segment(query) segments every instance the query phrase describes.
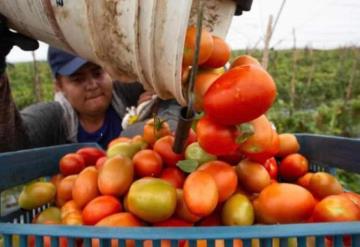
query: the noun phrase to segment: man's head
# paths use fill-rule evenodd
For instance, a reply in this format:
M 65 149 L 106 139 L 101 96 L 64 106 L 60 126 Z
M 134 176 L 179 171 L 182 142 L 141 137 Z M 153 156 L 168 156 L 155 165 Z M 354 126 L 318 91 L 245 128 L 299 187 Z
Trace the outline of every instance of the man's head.
M 107 73 L 99 66 L 91 62 L 85 60 L 79 57 L 55 48 L 49 46 L 48 55 L 48 62 L 55 80 L 56 90 L 62 92 L 80 116 L 84 115 L 87 116 L 96 115 L 105 113 L 111 102 L 112 96 L 112 80 L 108 73 Z

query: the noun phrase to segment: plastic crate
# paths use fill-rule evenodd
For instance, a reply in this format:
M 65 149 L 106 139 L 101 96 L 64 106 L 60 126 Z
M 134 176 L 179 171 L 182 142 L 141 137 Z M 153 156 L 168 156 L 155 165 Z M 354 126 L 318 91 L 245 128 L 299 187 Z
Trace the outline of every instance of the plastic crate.
M 36 213 L 42 210 L 24 211 L 19 209 L 15 212 L 0 218 L 0 233 L 3 237 L 3 245 L 7 247 L 16 246 L 12 241 L 12 235 L 19 235 L 20 246 L 27 246 L 27 236 L 34 235 L 36 239 L 36 246 L 43 246 L 43 236 L 51 236 L 52 246 L 58 246 L 58 240 L 60 236 L 68 237 L 68 246 L 76 246 L 76 239 L 83 239 L 83 246 L 91 246 L 91 238 L 100 238 L 100 246 L 111 246 L 110 239 L 118 239 L 120 246 L 125 246 L 125 240 L 135 240 L 135 247 L 141 247 L 144 240 L 153 240 L 153 247 L 160 247 L 163 239 L 171 240 L 171 247 L 178 246 L 180 240 L 189 239 L 189 247 L 196 247 L 196 240 L 202 239 L 207 240 L 207 247 L 214 247 L 217 239 L 225 240 L 225 247 L 231 247 L 234 239 L 241 239 L 246 247 L 252 246 L 252 240 L 259 239 L 259 246 L 295 246 L 302 247 L 309 246 L 307 240 L 312 239 L 314 246 L 325 246 L 325 236 L 333 236 L 333 246 L 343 246 L 343 236 L 348 235 L 352 237 L 351 246 L 360 247 L 360 222 L 296 224 L 266 225 L 258 225 L 239 227 L 220 226 L 216 227 L 156 227 L 116 228 L 98 227 L 28 224 Z M 85 146 L 98 146 L 92 143 L 66 145 L 0 154 L 0 173 L 2 177 L 0 181 L 0 191 L 32 180 L 44 176 L 48 176 L 58 172 L 58 162 L 61 156 Z M 310 160 L 313 171 L 334 169 L 336 167 L 360 174 L 360 139 L 354 139 L 304 134 L 297 134 L 301 147 L 301 152 Z M 289 237 L 297 244 L 289 244 Z M 273 244 L 275 238 L 277 243 Z

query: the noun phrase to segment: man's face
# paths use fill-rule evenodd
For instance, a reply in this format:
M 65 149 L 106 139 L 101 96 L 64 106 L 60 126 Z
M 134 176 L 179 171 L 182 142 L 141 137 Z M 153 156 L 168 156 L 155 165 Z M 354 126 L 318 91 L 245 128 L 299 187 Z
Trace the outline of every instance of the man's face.
M 56 80 L 58 90 L 62 91 L 65 96 L 77 112 L 81 115 L 91 116 L 105 113 L 111 102 L 113 85 L 111 77 L 99 66 L 92 63 L 87 63 L 72 75 L 68 76 L 58 76 Z

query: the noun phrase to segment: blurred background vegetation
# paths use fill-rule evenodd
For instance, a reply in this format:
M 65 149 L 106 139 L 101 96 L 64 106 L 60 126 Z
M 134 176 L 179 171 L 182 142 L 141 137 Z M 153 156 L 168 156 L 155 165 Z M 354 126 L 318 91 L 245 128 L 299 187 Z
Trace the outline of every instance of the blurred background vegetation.
M 360 48 L 352 47 L 345 47 L 332 50 L 316 50 L 311 48 L 283 50 L 269 50 L 268 70 L 277 84 L 278 94 L 276 102 L 268 113 L 268 117 L 273 121 L 279 133 L 288 132 L 297 133 L 302 132 L 360 138 Z M 50 71 L 46 62 L 35 63 L 16 63 L 8 67 L 8 73 L 14 98 L 19 109 L 23 108 L 38 101 L 51 101 L 53 97 L 53 85 Z M 348 188 L 360 193 L 360 175 L 347 173 L 338 169 L 337 175 Z M 250 54 L 261 61 L 262 51 L 258 50 L 238 50 L 233 52 L 232 57 L 242 54 Z

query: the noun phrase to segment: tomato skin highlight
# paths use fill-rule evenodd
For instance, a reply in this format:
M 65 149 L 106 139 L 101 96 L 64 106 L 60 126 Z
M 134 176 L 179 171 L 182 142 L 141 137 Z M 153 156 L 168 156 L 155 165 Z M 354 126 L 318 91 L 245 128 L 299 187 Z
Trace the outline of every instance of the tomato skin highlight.
M 246 65 L 244 66 L 236 67 L 226 72 L 217 79 L 210 87 L 207 91 L 204 98 L 204 112 L 217 122 L 224 125 L 235 125 L 250 121 L 264 114 L 272 105 L 276 97 L 276 86 L 271 76 L 263 69 L 259 66 L 253 65 Z

